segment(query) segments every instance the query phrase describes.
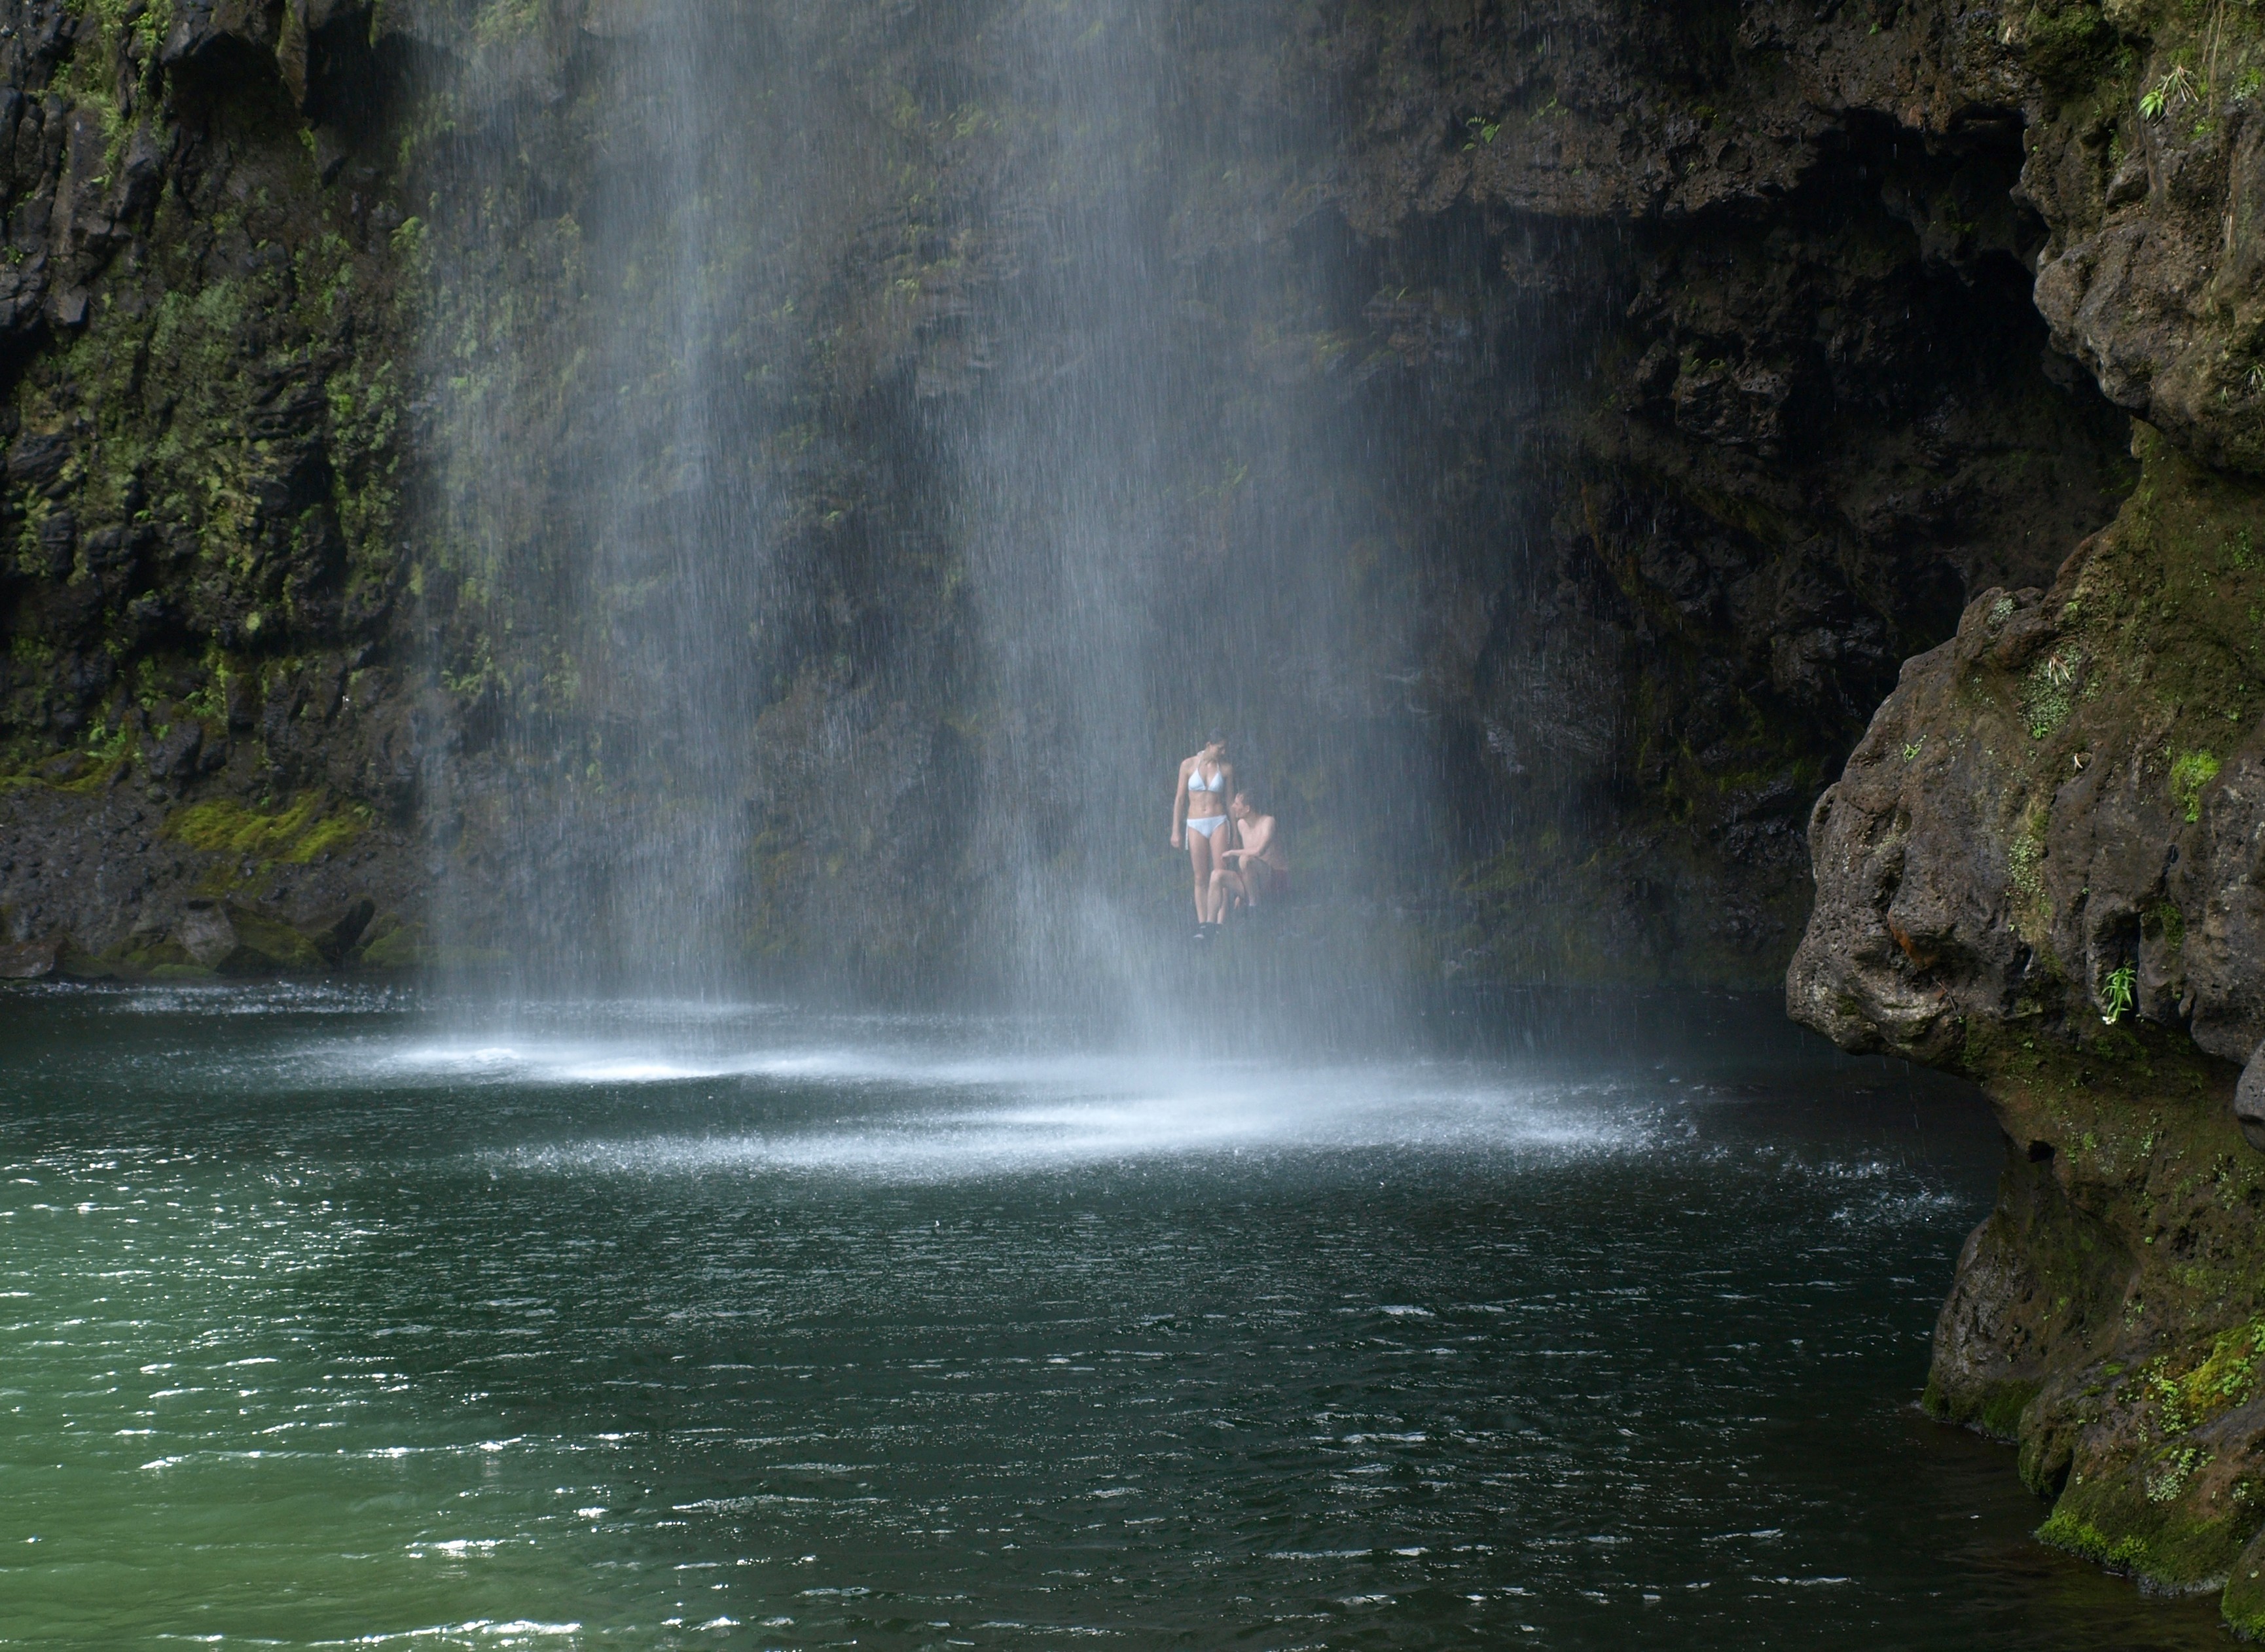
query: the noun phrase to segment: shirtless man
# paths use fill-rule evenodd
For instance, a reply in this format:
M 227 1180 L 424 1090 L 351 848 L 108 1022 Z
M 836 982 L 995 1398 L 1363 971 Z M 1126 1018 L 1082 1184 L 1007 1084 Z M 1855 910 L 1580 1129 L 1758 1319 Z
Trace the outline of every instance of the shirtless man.
M 1254 911 L 1265 902 L 1280 900 L 1286 893 L 1289 864 L 1276 816 L 1259 812 L 1256 802 L 1248 790 L 1234 794 L 1227 811 L 1234 822 L 1238 846 L 1220 851 L 1220 867 L 1212 874 L 1213 909 L 1223 917 L 1230 896 Z

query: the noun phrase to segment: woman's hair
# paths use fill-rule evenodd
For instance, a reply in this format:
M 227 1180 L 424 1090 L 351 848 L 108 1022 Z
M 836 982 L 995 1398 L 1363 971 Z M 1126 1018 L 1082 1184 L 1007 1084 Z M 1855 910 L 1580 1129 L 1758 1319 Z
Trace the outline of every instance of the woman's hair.
M 1205 736 L 1204 744 L 1207 746 L 1225 743 L 1229 738 L 1224 730 L 1213 726 Z

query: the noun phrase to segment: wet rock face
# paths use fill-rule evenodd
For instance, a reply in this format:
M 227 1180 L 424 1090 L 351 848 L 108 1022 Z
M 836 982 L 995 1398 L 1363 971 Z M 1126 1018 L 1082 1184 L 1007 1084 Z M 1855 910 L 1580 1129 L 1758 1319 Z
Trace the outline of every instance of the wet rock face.
M 10 207 L 0 274 L 0 915 L 17 973 L 320 968 L 317 935 L 363 898 L 398 913 L 417 899 L 410 815 L 420 759 L 397 606 L 410 569 L 400 555 L 397 342 L 392 229 L 402 222 L 369 164 L 320 169 L 277 55 L 280 39 L 314 15 L 306 5 L 82 6 L 13 0 L 0 13 L 0 187 Z M 332 156 L 369 131 L 322 128 Z M 321 96 L 320 71 L 302 68 L 300 91 Z
M 2170 435 L 2183 449 L 2208 463 L 2254 473 L 2265 469 L 2265 375 L 2253 375 L 2265 323 L 2257 276 L 2265 269 L 2265 117 L 2248 83 L 2248 20 L 2197 39 L 2173 11 L 2129 5 L 2063 8 L 2061 15 L 2094 18 L 2085 32 L 2090 48 L 2046 83 L 2057 97 L 2023 173 L 2022 188 L 2054 228 L 2038 264 L 2036 300 L 2060 346 L 2084 361 L 2112 399 Z
M 1947 635 L 1975 590 L 2044 581 L 2070 547 L 2108 520 L 2130 480 L 2123 424 L 2076 365 L 2053 352 L 2031 297 L 2030 264 L 2049 232 L 2017 196 L 2027 73 L 1973 15 L 1950 6 L 1883 11 L 1862 26 L 1790 6 L 1680 12 L 1639 41 L 1602 9 L 1398 8 L 1341 37 L 1367 119 L 1350 143 L 1345 211 L 1408 242 L 1459 212 L 1489 225 L 1505 275 L 1491 313 L 1420 267 L 1399 269 L 1394 340 L 1423 377 L 1433 418 L 1524 491 L 1516 569 L 1470 557 L 1441 583 L 1462 604 L 1481 593 L 1489 624 L 1444 615 L 1433 667 L 1463 831 L 1495 848 L 1463 876 L 1470 898 L 1457 968 L 1528 975 L 1776 979 L 1808 907 L 1803 818 L 1906 656 Z M 1475 353 L 1540 329 L 1565 345 L 1537 371 L 1459 383 L 1436 358 L 1455 319 L 1475 331 Z M 1441 524 L 1447 543 L 1499 544 L 1504 527 L 1469 511 Z
M 1555 219 L 1726 215 L 1664 280 L 1630 283 L 1628 321 L 1672 331 L 1623 350 L 1610 418 L 1584 426 L 1610 464 L 1584 489 L 1582 520 L 1636 475 L 1664 495 L 1621 556 L 1593 528 L 1586 542 L 1642 615 L 1642 658 L 1693 664 L 1662 699 L 1704 706 L 1708 671 L 1735 659 L 1750 705 L 1850 691 L 1881 655 L 1911 656 L 1809 825 L 1816 901 L 1787 981 L 1790 1011 L 1852 1049 L 1890 1050 L 1972 1074 L 1991 1094 L 2010 1142 L 2000 1206 L 1969 1244 L 1937 1334 L 1931 1406 L 2021 1443 L 2021 1472 L 2054 1505 L 2047 1535 L 2102 1562 L 2181 1590 L 2218 1586 L 2237 1628 L 2265 1630 L 2259 1379 L 2265 1314 L 2253 1262 L 2261 1188 L 2252 1084 L 2236 1085 L 2261 1040 L 2259 659 L 2259 404 L 2253 230 L 2265 45 L 2246 11 L 2120 0 L 2041 0 L 2036 5 L 1695 8 L 1636 40 L 1587 7 L 1405 9 L 1372 27 L 1378 98 L 1355 150 L 1373 164 L 1354 211 L 1475 199 Z M 1919 143 L 1941 171 L 1880 192 L 1936 270 L 1975 271 L 1996 245 L 2023 266 L 2051 377 L 2081 376 L 2131 414 L 2143 475 L 2128 500 L 2043 528 L 2023 558 L 1955 563 L 1967 579 L 1928 648 L 1909 610 L 1824 598 L 1854 536 L 1819 530 L 1832 556 L 1781 562 L 1825 622 L 1779 624 L 1759 673 L 1708 572 L 1752 514 L 1722 509 L 1804 470 L 1799 438 L 1863 395 L 1860 372 L 1831 382 L 1794 346 L 1803 324 L 1861 315 L 1884 355 L 1909 347 L 1892 302 L 1852 303 L 1796 273 L 1832 264 L 1815 207 L 1833 162 L 1871 133 L 1890 152 Z M 1568 557 L 1519 687 L 1562 704 L 1618 675 L 1560 638 L 1610 632 L 1611 599 Z M 1683 813 L 1631 870 L 1759 848 L 1739 806 L 1708 820 L 1686 773 L 1657 761 L 1619 795 L 1618 830 L 1646 818 L 1645 798 L 1674 796 Z M 1957 544 L 1941 481 L 1894 486 L 1890 510 L 1865 509 L 1858 485 L 1877 452 L 1840 424 L 1806 494 L 1861 502 L 1839 519 L 1868 528 L 1890 513 L 1938 555 Z M 1577 717 L 1529 729 L 1489 715 L 1485 752 L 1582 751 Z M 2020 179 L 2007 189 L 1986 179 L 1994 135 L 2018 133 Z M 1742 280 L 1708 276 L 1738 265 L 1748 224 L 1780 238 Z M 1906 401 L 1887 425 L 1918 437 L 1941 418 Z M 1710 773 L 1747 767 L 1725 742 L 1698 746 Z M 1908 355 L 1871 383 L 1926 382 Z M 1423 135 L 1461 127 L 1467 142 L 1430 149 Z
M 2233 1100 L 2233 1114 L 2245 1139 L 2253 1146 L 2265 1153 L 2265 1066 L 2254 1052 L 2244 1066 Z
M 1861 32 L 1787 7 L 1676 16 L 1639 39 L 1610 7 L 1346 8 L 1285 3 L 1262 14 L 1190 11 L 1176 122 L 1290 133 L 1264 169 L 1187 169 L 1159 186 L 1176 360 L 1244 364 L 1169 467 L 1198 620 L 1224 547 L 1314 485 L 1212 503 L 1218 444 L 1284 407 L 1380 458 L 1361 535 L 1412 549 L 1410 623 L 1380 628 L 1328 688 L 1331 702 L 1394 725 L 1448 794 L 1437 850 L 1387 891 L 1450 970 L 1523 978 L 1773 979 L 1806 908 L 1804 812 L 1907 654 L 1946 635 L 1972 589 L 2038 581 L 2129 487 L 2120 425 L 2084 374 L 2051 370 L 2025 266 L 2048 231 L 2015 201 L 2021 73 L 1971 20 L 1893 17 Z M 409 221 L 400 156 L 446 182 L 451 138 L 420 129 L 399 95 L 404 65 L 454 53 L 450 9 L 175 5 L 162 29 L 25 6 L 15 226 L 41 226 L 22 258 L 21 360 L 0 531 L 14 535 L 8 763 L 36 785 L 58 753 L 121 753 L 128 795 L 178 810 L 216 797 L 276 819 L 303 800 L 374 811 L 362 864 L 288 915 L 310 935 L 362 892 L 411 927 L 410 895 L 453 859 L 462 887 L 544 911 L 508 833 L 510 730 L 552 716 L 494 669 L 462 528 L 435 510 L 436 477 L 477 445 L 435 438 L 396 309 L 436 229 Z M 845 11 L 828 56 L 844 156 L 902 82 L 927 112 L 887 152 L 941 186 L 914 206 L 851 167 L 830 186 L 841 208 L 770 258 L 801 284 L 759 352 L 812 443 L 768 477 L 791 646 L 748 688 L 747 788 L 761 863 L 743 927 L 768 968 L 960 975 L 980 961 L 947 956 L 994 898 L 970 823 L 998 729 L 963 703 L 980 688 L 950 492 L 933 461 L 990 382 L 1054 360 L 1016 274 L 1034 264 L 990 190 L 1035 189 L 1016 141 L 946 116 L 1013 67 L 985 57 L 983 19 Z M 638 25 L 635 9 L 588 4 L 522 31 L 465 120 L 522 120 L 562 158 L 594 141 L 578 96 Z M 504 199 L 528 232 L 474 289 L 557 293 L 557 228 L 576 218 L 564 160 Z M 113 955 L 135 921 L 101 895 L 0 886 L 20 926 Z M 127 152 L 155 156 L 157 188 L 73 161 L 69 124 L 118 89 Z M 504 499 L 503 538 L 578 513 L 564 486 Z M 619 789 L 562 800 L 586 841 L 635 798 Z M 848 740 L 825 764 L 856 785 L 794 807 L 816 746 Z M 257 855 L 200 873 L 238 893 L 286 887 Z M 1230 264 L 1254 314 L 1223 329 L 1204 283 Z M 529 422 L 511 440 L 548 453 L 557 433 Z M 576 773 L 612 738 L 598 708 Z M 134 440 L 95 440 L 112 407 Z M 1361 863 L 1413 864 L 1380 842 Z
M 1971 1074 L 1987 1088 L 2010 1139 L 1999 1207 L 1969 1244 L 1937 1334 L 1929 1405 L 2021 1443 L 2022 1474 L 2055 1504 L 2046 1534 L 2079 1552 L 2180 1590 L 2218 1585 L 2264 1519 L 2265 1414 L 2253 1368 L 2265 1341 L 2265 1296 L 2254 1268 L 2255 1220 L 2265 1206 L 2265 1155 L 2252 1143 L 2254 1076 L 2236 1081 L 2264 1035 L 2265 962 L 2254 857 L 2265 826 L 2265 690 L 2259 686 L 2255 617 L 2265 600 L 2265 491 L 2246 477 L 2205 469 L 2142 426 L 2143 479 L 2115 523 L 2074 552 L 2049 588 L 1984 593 L 1949 642 L 1912 660 L 1810 824 L 1817 903 L 1787 983 L 1790 1012 L 1848 1048 L 1888 1050 Z

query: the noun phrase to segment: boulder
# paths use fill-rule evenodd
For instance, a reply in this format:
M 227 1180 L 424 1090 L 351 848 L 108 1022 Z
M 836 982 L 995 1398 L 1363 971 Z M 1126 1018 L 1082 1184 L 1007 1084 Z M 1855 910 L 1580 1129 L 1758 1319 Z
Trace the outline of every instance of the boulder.
M 316 943 L 287 925 L 229 902 L 209 899 L 194 899 L 186 903 L 171 936 L 195 965 L 226 975 L 252 975 L 322 969 L 326 960 Z
M 55 973 L 61 948 L 60 942 L 51 939 L 0 944 L 0 979 L 24 980 L 48 979 Z
M 2244 1137 L 2253 1146 L 2265 1152 L 2265 1044 L 2261 1044 L 2246 1064 L 2236 1088 L 2232 1109 Z

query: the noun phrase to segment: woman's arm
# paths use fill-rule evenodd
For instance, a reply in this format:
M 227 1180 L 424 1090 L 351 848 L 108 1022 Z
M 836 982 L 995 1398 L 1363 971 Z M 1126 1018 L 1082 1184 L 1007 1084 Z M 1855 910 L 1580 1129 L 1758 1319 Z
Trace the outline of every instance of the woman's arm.
M 1184 820 L 1187 804 L 1187 782 L 1192 760 L 1186 760 L 1180 766 L 1177 778 L 1175 783 L 1171 819 L 1170 846 L 1175 848 L 1182 847 Z

